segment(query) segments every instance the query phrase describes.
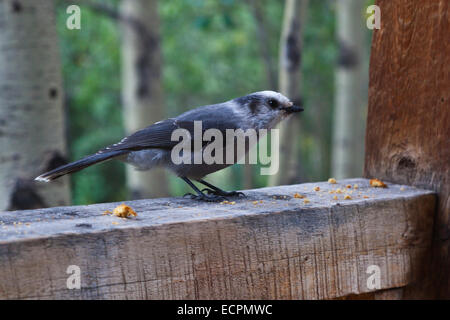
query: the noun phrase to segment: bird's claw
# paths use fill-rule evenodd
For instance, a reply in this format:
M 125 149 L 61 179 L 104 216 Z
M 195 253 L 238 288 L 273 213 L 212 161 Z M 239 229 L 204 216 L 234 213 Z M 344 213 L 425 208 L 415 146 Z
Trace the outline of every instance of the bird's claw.
M 231 192 L 223 191 L 213 190 L 209 188 L 205 188 L 201 191 L 203 192 L 207 192 L 209 194 L 220 196 L 232 197 L 237 196 L 241 196 L 246 197 L 246 195 L 244 193 L 236 191 L 229 191 Z
M 206 192 L 208 194 L 216 194 L 215 191 L 209 188 L 205 188 L 200 191 L 202 192 Z
M 238 196 L 246 197 L 246 196 L 243 192 L 235 191 L 231 191 L 226 193 L 230 196 L 236 196 L 240 197 Z
M 193 199 L 202 201 L 211 202 L 217 202 L 228 201 L 228 199 L 226 197 L 218 195 L 217 195 L 201 194 L 203 195 L 198 195 L 193 198 Z
M 188 196 L 192 199 L 196 196 L 195 195 L 191 193 L 187 193 L 183 195 L 183 197 L 184 199 L 187 195 Z
M 202 201 L 211 202 L 218 202 L 227 201 L 229 200 L 225 197 L 220 195 L 216 195 L 212 194 L 212 195 L 207 194 L 195 195 L 191 193 L 188 193 L 183 196 L 184 197 L 189 196 L 190 198 L 190 199 Z

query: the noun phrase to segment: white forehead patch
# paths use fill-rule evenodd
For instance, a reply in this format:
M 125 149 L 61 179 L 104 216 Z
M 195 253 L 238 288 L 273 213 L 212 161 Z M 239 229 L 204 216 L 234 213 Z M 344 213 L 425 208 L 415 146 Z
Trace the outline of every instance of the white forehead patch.
M 291 101 L 286 97 L 280 93 L 278 92 L 268 90 L 264 91 L 261 91 L 253 93 L 265 96 L 269 98 L 273 98 L 283 103 L 287 103 Z

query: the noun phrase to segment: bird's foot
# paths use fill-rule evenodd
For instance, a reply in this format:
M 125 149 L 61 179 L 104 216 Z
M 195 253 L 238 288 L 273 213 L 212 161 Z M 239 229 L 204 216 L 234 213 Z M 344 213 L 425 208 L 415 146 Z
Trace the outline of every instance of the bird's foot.
M 228 201 L 228 200 L 225 196 L 212 194 L 203 194 L 195 195 L 191 193 L 187 193 L 182 197 L 189 196 L 191 199 L 196 200 L 210 202 L 217 202 Z
M 246 197 L 246 195 L 244 193 L 236 191 L 228 191 L 230 192 L 219 190 L 213 190 L 209 188 L 205 188 L 201 191 L 204 192 L 208 192 L 206 193 L 219 196 L 232 197 L 237 196 L 241 196 Z

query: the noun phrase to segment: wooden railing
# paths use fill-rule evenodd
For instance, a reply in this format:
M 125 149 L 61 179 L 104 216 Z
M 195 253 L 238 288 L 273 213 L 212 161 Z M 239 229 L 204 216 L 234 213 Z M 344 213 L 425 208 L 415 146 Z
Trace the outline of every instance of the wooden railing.
M 371 187 L 367 179 L 351 179 L 332 184 L 325 182 L 266 188 L 246 191 L 247 198 L 230 199 L 231 203 L 203 203 L 181 198 L 166 198 L 125 202 L 139 214 L 136 218 L 124 219 L 104 213 L 105 210 L 113 210 L 119 203 L 111 203 L 0 213 L 0 298 L 5 299 L 109 299 L 113 298 L 140 299 L 324 299 L 340 298 L 376 292 L 383 296 L 383 290 L 404 287 L 419 278 L 431 244 L 435 199 L 434 193 L 412 187 L 389 184 L 386 189 Z

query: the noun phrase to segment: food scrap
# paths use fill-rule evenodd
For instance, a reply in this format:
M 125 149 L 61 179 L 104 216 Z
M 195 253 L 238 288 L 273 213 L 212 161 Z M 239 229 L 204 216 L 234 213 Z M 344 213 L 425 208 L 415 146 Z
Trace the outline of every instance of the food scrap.
M 302 199 L 306 197 L 305 196 L 298 193 L 295 193 L 293 197 L 298 199 Z
M 335 178 L 329 178 L 328 181 L 328 183 L 332 184 L 336 184 L 337 182 Z
M 304 203 L 306 204 L 310 203 L 310 200 L 306 198 L 305 200 L 304 198 Z
M 315 188 L 314 186 L 314 191 L 320 191 L 320 187 L 316 186 Z
M 387 185 L 380 180 L 378 179 L 372 179 L 370 180 L 370 184 L 372 187 L 376 187 L 387 188 Z
M 119 217 L 126 218 L 132 215 L 136 217 L 137 215 L 137 213 L 129 206 L 125 204 L 121 204 L 114 209 L 113 212 L 114 215 Z
M 288 196 L 284 195 L 274 195 L 271 197 L 275 200 L 279 200 L 288 199 Z
M 349 195 L 345 195 L 344 198 L 344 200 L 350 200 L 353 198 Z
M 237 202 L 233 201 L 231 202 L 226 200 L 225 200 L 219 203 L 222 204 L 228 204 L 233 205 Z

